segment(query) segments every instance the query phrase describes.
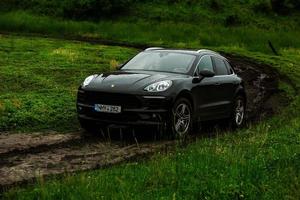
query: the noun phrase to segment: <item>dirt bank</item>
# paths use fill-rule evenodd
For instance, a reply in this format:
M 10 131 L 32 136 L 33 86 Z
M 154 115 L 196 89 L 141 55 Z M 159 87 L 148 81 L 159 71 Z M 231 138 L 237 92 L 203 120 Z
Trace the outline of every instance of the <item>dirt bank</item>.
M 289 84 L 290 82 L 287 78 L 280 75 L 277 70 L 268 65 L 254 61 L 248 58 L 230 54 L 224 54 L 232 63 L 235 70 L 238 75 L 244 79 L 245 83 L 246 90 L 247 96 L 247 115 L 248 119 L 253 120 L 259 120 L 278 112 L 278 108 L 289 104 L 290 103 L 286 100 L 284 92 L 278 88 L 280 80 Z

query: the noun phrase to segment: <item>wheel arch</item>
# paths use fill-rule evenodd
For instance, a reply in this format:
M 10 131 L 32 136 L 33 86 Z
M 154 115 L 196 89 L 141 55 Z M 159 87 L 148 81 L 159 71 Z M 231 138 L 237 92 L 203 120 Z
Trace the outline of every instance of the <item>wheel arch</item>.
M 193 97 L 191 93 L 187 90 L 184 90 L 180 92 L 179 93 L 174 100 L 173 104 L 174 103 L 180 98 L 187 98 L 185 99 L 189 100 L 190 103 L 192 107 L 192 109 L 193 111 L 195 107 Z
M 245 106 L 247 105 L 247 95 L 243 86 L 239 86 L 236 91 L 234 97 L 234 99 L 239 96 L 242 96 L 244 98 Z

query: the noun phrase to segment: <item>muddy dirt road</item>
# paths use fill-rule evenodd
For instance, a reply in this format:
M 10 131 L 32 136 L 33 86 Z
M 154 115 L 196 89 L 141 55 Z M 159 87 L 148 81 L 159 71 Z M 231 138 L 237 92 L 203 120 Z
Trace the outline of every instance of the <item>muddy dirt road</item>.
M 99 138 L 82 138 L 80 132 L 75 133 L 64 134 L 54 133 L 34 133 L 24 134 L 0 133 L 0 187 L 2 189 L 15 184 L 29 181 L 38 176 L 45 176 L 70 172 L 99 168 L 111 165 L 136 158 L 140 156 L 150 155 L 160 150 L 166 151 L 174 146 L 175 141 L 155 141 L 151 139 L 134 140 L 130 139 L 126 144 L 122 141 Z M 244 78 L 247 90 L 248 102 L 248 118 L 256 119 L 276 113 L 277 106 L 287 102 L 283 99 L 283 95 L 278 89 L 278 81 L 280 77 L 276 71 L 265 65 L 256 63 L 248 59 L 232 55 L 225 55 L 233 62 L 236 72 Z
M 100 168 L 136 158 L 136 157 L 150 155 L 156 151 L 168 149 L 174 141 L 144 142 L 140 143 L 127 142 L 126 145 L 120 141 L 108 141 L 108 139 L 98 138 L 82 138 L 80 132 L 76 133 L 63 134 L 55 133 L 11 134 L 4 134 L 0 135 L 0 186 L 3 187 L 19 183 L 30 181 L 36 177 L 41 176 L 45 176 L 83 170 Z

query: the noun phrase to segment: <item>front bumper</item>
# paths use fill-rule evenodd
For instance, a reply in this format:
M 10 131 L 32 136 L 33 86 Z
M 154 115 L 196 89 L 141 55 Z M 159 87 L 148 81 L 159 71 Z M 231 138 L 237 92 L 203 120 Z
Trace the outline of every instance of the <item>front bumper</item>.
M 172 101 L 172 98 L 168 97 L 160 96 L 153 96 L 133 95 L 129 94 L 109 93 L 86 91 L 80 90 L 78 91 L 77 106 L 78 118 L 81 119 L 94 121 L 98 123 L 104 124 L 125 125 L 160 125 L 164 124 L 168 116 Z M 115 113 L 103 113 L 95 111 L 95 104 L 117 105 L 122 107 L 121 113 L 113 114 Z

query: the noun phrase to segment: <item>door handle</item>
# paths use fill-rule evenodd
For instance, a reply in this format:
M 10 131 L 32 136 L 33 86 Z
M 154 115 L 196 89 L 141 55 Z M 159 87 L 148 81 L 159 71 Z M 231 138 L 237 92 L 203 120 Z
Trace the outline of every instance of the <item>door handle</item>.
M 214 84 L 216 85 L 220 85 L 222 84 L 218 82 L 216 83 Z

